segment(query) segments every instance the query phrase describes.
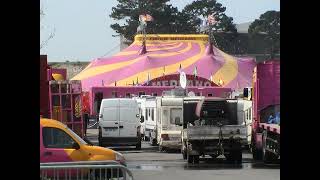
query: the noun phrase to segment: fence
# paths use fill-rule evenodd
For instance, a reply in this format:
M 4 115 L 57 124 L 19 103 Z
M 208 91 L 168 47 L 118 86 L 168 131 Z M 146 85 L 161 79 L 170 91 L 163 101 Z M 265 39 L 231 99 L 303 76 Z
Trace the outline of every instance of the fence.
M 44 163 L 40 163 L 40 180 L 63 180 L 61 179 L 70 180 L 110 180 L 115 180 L 113 179 L 122 180 L 134 180 L 131 172 L 129 169 L 115 161 L 80 161 L 76 162 L 64 162 Z

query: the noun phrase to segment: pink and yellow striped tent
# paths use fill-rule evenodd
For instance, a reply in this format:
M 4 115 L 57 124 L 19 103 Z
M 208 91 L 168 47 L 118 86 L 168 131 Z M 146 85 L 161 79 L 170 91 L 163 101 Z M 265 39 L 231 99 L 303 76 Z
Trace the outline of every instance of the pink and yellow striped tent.
M 225 87 L 229 87 L 236 90 L 252 85 L 252 74 L 255 64 L 254 58 L 237 58 L 227 54 L 215 47 L 208 44 L 208 35 L 200 34 L 196 35 L 192 34 L 186 35 L 180 35 L 176 34 L 166 35 L 162 34 L 158 35 L 146 35 L 146 53 L 140 54 L 143 37 L 142 35 L 136 35 L 133 43 L 128 47 L 122 51 L 110 57 L 104 58 L 99 58 L 94 60 L 81 72 L 71 80 L 82 80 L 82 85 L 84 90 L 89 90 L 90 87 L 97 86 L 126 86 L 130 86 L 138 81 L 141 84 L 149 80 L 165 75 L 178 73 L 179 69 L 187 74 L 194 74 L 195 68 L 198 76 L 209 79 L 215 83 Z

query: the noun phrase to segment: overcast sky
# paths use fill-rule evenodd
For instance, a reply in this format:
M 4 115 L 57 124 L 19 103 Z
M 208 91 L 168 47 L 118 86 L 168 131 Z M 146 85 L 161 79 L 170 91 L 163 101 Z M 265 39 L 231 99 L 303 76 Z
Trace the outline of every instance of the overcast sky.
M 120 42 L 119 37 L 111 37 L 116 34 L 110 27 L 115 21 L 110 18 L 111 8 L 117 4 L 118 0 L 41 0 L 41 5 L 46 15 L 41 20 L 42 27 L 40 36 L 42 40 L 46 39 L 55 28 L 55 35 L 40 52 L 40 54 L 48 54 L 48 61 L 55 62 L 70 60 L 68 61 L 90 61 L 98 57 L 106 56 L 110 56 L 120 50 Z M 218 0 L 222 5 L 226 7 L 226 14 L 234 18 L 234 23 L 238 24 L 255 20 L 263 13 L 269 10 L 280 10 L 280 0 Z M 172 4 L 181 10 L 185 5 L 190 3 L 194 0 L 171 0 Z

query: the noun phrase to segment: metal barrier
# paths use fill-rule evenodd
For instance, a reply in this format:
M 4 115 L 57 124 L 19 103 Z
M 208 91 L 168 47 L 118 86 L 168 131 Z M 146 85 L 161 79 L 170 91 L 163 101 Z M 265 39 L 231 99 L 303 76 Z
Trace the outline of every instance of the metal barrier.
M 116 179 L 119 180 L 134 180 L 133 176 L 130 170 L 124 166 L 119 164 L 117 161 L 78 161 L 76 162 L 62 162 L 44 163 L 40 163 L 40 180 L 63 180 L 61 179 L 72 180 L 112 180 Z

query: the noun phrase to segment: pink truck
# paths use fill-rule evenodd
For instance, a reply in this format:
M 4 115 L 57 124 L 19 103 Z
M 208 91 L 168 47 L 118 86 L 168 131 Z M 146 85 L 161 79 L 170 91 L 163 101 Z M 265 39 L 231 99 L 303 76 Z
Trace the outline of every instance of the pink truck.
M 278 161 L 280 158 L 280 61 L 272 60 L 257 64 L 253 74 L 253 113 L 252 136 L 252 148 L 253 158 L 256 160 L 262 160 L 266 163 L 270 163 Z

